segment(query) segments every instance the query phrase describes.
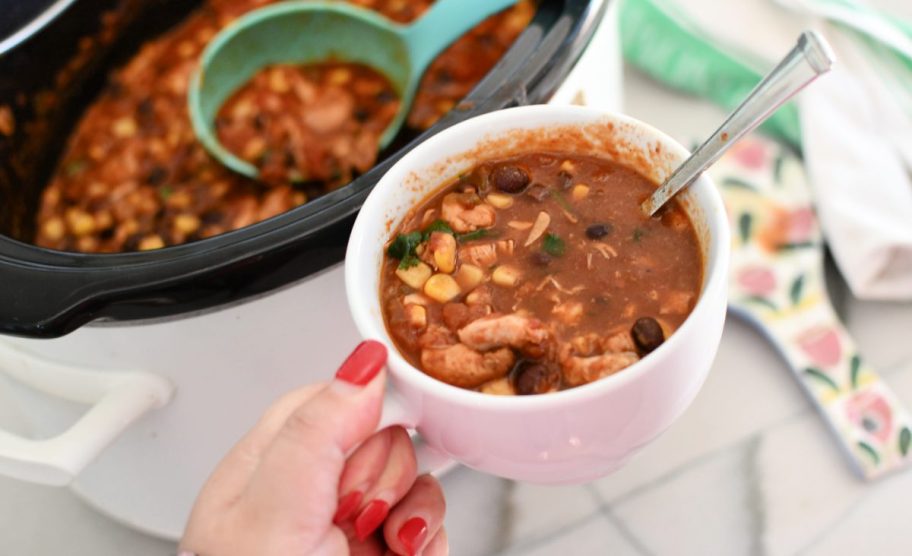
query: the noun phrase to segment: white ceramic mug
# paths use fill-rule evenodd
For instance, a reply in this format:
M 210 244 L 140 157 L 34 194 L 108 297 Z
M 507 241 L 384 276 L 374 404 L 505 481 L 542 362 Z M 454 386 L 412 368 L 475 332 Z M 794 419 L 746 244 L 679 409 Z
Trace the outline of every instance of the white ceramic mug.
M 621 467 L 633 453 L 663 432 L 691 402 L 704 381 L 717 349 L 725 316 L 729 231 L 723 202 L 710 179 L 703 175 L 681 198 L 695 226 L 704 258 L 704 278 L 698 303 L 681 327 L 660 347 L 622 372 L 586 385 L 554 393 L 529 396 L 495 396 L 457 388 L 426 375 L 407 362 L 396 349 L 384 325 L 379 295 L 379 278 L 386 243 L 410 207 L 423 200 L 431 191 L 481 161 L 532 151 L 572 152 L 606 157 L 632 167 L 659 183 L 689 154 L 684 147 L 651 126 L 623 116 L 575 106 L 528 106 L 487 114 L 459 124 L 431 138 L 402 158 L 380 181 L 363 206 L 355 224 L 346 255 L 346 285 L 349 304 L 356 325 L 363 337 L 377 339 L 388 346 L 392 396 L 384 410 L 393 414 L 385 420 L 415 427 L 429 447 L 471 468 L 508 478 L 543 483 L 577 483 L 601 477 Z

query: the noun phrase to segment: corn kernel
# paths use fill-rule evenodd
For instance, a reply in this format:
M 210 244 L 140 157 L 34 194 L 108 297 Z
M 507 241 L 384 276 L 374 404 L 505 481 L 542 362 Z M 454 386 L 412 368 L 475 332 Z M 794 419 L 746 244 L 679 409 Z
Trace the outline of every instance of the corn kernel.
M 560 165 L 560 170 L 564 171 L 572 176 L 576 168 L 574 163 L 569 160 L 564 160 Z
M 351 81 L 352 75 L 351 71 L 343 67 L 333 69 L 329 72 L 327 81 L 331 84 L 340 86 L 346 84 Z
M 479 388 L 482 393 L 493 395 L 514 395 L 515 393 L 513 388 L 508 378 L 504 377 L 499 379 L 493 380 L 485 383 Z
M 290 91 L 291 87 L 287 80 L 284 72 L 281 69 L 275 68 L 269 72 L 268 79 L 268 86 L 270 90 L 275 93 L 280 94 Z
M 440 272 L 451 273 L 455 270 L 456 260 L 456 241 L 454 236 L 448 233 L 434 232 L 430 241 L 434 249 L 433 254 L 435 264 Z
M 176 230 L 184 234 L 191 234 L 195 232 L 199 229 L 201 223 L 199 218 L 192 214 L 179 214 L 174 219 L 173 225 Z
M 460 287 L 464 291 L 468 291 L 473 289 L 479 285 L 484 279 L 484 272 L 480 267 L 470 264 L 462 264 L 454 275 L 454 277 Z
M 458 284 L 453 277 L 447 274 L 440 274 L 439 273 L 430 277 L 426 282 L 423 290 L 426 295 L 432 299 L 440 303 L 445 303 L 451 300 L 460 294 L 461 290 Z
M 71 232 L 77 236 L 82 236 L 90 234 L 95 231 L 95 222 L 93 217 L 84 211 L 77 209 L 69 209 L 66 213 L 66 220 Z
M 142 251 L 158 249 L 164 247 L 164 242 L 160 236 L 156 235 L 152 235 L 143 238 L 140 242 L 138 248 Z
M 45 222 L 42 229 L 45 239 L 52 241 L 56 241 L 61 239 L 65 232 L 65 227 L 62 219 L 58 217 L 54 217 Z
M 98 246 L 98 242 L 96 238 L 92 236 L 86 236 L 78 238 L 76 247 L 79 251 L 84 252 L 92 252 L 96 251 Z
M 196 52 L 196 47 L 194 43 L 188 40 L 180 42 L 177 48 L 178 55 L 184 58 L 189 58 L 193 57 Z
M 114 121 L 112 128 L 113 133 L 118 137 L 126 138 L 133 136 L 137 130 L 137 126 L 135 120 L 130 117 L 123 117 Z
M 487 195 L 485 199 L 487 203 L 499 209 L 505 209 L 510 207 L 513 205 L 514 201 L 513 197 L 507 195 L 495 193 L 492 193 Z
M 506 265 L 496 267 L 492 275 L 492 281 L 499 286 L 512 287 L 518 283 L 521 277 L 521 274 L 519 270 L 513 267 Z
M 255 136 L 248 141 L 243 148 L 242 153 L 243 158 L 248 161 L 255 160 L 265 152 L 267 147 L 265 139 L 259 136 Z
M 590 188 L 586 185 L 582 184 L 577 184 L 579 185 L 574 186 L 571 192 L 572 199 L 578 201 L 583 199 L 587 197 L 589 193 Z
M 431 276 L 432 272 L 431 268 L 423 262 L 419 263 L 411 267 L 404 269 L 400 268 L 395 271 L 398 278 L 407 285 L 417 290 L 422 288 Z

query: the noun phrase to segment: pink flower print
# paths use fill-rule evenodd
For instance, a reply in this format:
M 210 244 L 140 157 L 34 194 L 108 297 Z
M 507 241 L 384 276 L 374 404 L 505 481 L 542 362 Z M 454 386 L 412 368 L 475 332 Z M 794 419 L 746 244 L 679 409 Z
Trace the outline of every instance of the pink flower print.
M 769 157 L 767 149 L 761 142 L 753 139 L 742 139 L 733 147 L 731 152 L 735 159 L 743 166 L 749 169 L 758 170 L 764 167 L 767 163 Z
M 876 392 L 868 391 L 863 391 L 856 394 L 846 402 L 846 412 L 849 420 L 863 429 L 883 444 L 890 438 L 893 425 L 892 411 L 887 401 Z
M 755 296 L 766 297 L 776 289 L 776 279 L 774 274 L 769 268 L 757 266 L 750 266 L 742 269 L 738 272 L 737 279 L 737 283 L 748 293 Z
M 831 367 L 840 362 L 842 356 L 840 341 L 838 334 L 835 329 L 824 327 L 816 327 L 802 333 L 797 339 L 798 344 L 808 357 L 815 363 L 823 367 Z
M 791 211 L 788 215 L 787 225 L 788 229 L 787 241 L 791 243 L 801 243 L 809 241 L 815 226 L 815 216 L 811 208 L 804 207 Z

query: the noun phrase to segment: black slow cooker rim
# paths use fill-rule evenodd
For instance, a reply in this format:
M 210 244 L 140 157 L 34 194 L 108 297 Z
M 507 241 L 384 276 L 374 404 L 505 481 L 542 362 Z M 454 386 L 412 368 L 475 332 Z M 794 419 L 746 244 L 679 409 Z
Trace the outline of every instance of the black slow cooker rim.
M 339 248 L 318 258 L 317 264 L 259 287 L 213 291 L 222 280 L 214 275 L 257 264 L 258 260 L 299 248 L 333 228 L 347 237 L 350 224 L 372 187 L 392 164 L 425 139 L 458 122 L 496 109 L 545 100 L 554 90 L 584 48 L 609 0 L 564 0 L 559 9 L 544 1 L 530 24 L 490 72 L 450 114 L 350 184 L 299 207 L 250 226 L 199 241 L 151 251 L 111 254 L 86 254 L 50 250 L 0 235 L 0 297 L 0 333 L 37 337 L 61 336 L 92 320 L 102 317 L 132 320 L 179 314 L 216 306 L 293 282 L 342 260 Z

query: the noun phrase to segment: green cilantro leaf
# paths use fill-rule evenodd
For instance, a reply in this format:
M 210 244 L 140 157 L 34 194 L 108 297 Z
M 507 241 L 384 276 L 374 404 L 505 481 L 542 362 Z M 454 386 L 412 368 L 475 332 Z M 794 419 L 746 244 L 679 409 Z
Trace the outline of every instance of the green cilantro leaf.
M 486 229 L 480 229 L 475 231 L 460 234 L 456 234 L 456 239 L 461 243 L 478 240 L 489 237 L 494 237 L 498 234 L 496 230 Z
M 559 236 L 549 233 L 545 235 L 542 244 L 542 249 L 548 254 L 557 257 L 562 256 L 566 250 L 565 242 Z
M 418 264 L 419 260 L 416 254 L 416 248 L 423 240 L 423 236 L 421 232 L 416 231 L 406 234 L 399 234 L 389 246 L 387 250 L 388 255 L 400 261 L 399 268 L 406 269 Z
M 444 220 L 438 219 L 427 226 L 423 231 L 423 237 L 426 241 L 434 231 L 447 233 L 451 235 L 455 235 L 455 233 L 451 227 Z

